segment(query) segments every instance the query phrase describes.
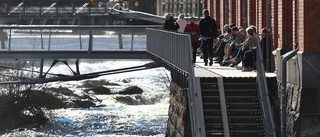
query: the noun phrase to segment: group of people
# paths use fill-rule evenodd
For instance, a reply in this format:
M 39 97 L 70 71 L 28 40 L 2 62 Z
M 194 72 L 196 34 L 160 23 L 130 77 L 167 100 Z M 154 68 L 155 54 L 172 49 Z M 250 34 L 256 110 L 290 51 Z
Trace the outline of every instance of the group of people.
M 225 25 L 223 29 L 223 34 L 220 34 L 220 30 L 216 23 L 214 19 L 209 16 L 209 12 L 206 8 L 203 12 L 204 18 L 200 20 L 199 25 L 195 23 L 195 18 L 191 16 L 189 24 L 184 18 L 184 14 L 180 14 L 176 22 L 170 14 L 165 14 L 165 22 L 163 25 L 163 29 L 168 30 L 175 31 L 183 33 L 187 33 L 191 35 L 192 46 L 193 50 L 193 63 L 197 62 L 196 61 L 197 49 L 201 48 L 202 53 L 205 66 L 212 66 L 214 62 L 218 63 L 222 66 L 227 66 L 236 67 L 245 71 L 252 71 L 255 67 L 254 63 L 255 61 L 256 47 L 258 44 L 259 40 L 257 37 L 257 31 L 255 26 L 249 26 L 245 31 L 240 25 L 239 27 L 234 24 Z M 266 29 L 262 29 L 262 37 L 261 42 L 260 40 L 261 45 L 265 45 L 265 37 L 268 32 Z M 241 62 L 243 64 L 238 66 Z

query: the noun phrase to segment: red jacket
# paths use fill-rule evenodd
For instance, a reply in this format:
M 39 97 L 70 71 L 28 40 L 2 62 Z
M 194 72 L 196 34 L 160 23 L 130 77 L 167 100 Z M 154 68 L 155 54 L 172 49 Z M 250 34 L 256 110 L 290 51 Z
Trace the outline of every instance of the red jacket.
M 187 24 L 185 28 L 185 32 L 190 33 L 191 35 L 191 39 L 193 43 L 198 42 L 198 39 L 200 34 L 200 30 L 198 25 L 196 24 L 189 24 L 191 23 Z

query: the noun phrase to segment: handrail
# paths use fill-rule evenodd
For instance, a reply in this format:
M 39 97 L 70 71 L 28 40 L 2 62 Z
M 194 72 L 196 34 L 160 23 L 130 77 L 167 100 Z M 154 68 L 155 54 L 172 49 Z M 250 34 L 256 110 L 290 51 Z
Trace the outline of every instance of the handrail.
M 257 75 L 258 87 L 259 89 L 262 106 L 263 111 L 264 123 L 265 130 L 266 134 L 266 137 L 276 137 L 275 127 L 274 124 L 270 100 L 269 97 L 269 92 L 266 78 L 265 73 L 265 69 L 264 69 L 262 53 L 260 42 L 260 40 L 258 36 L 256 36 L 257 41 L 256 56 Z
M 162 26 L 156 25 L 83 25 L 79 26 L 75 25 L 0 25 L 0 29 L 39 29 L 37 30 L 42 29 L 88 29 L 92 28 L 97 29 L 105 29 L 109 28 L 111 29 L 128 28 L 134 28 L 138 29 L 145 28 L 159 28 Z
M 189 89 L 188 95 L 189 107 L 190 111 L 192 136 L 195 137 L 205 137 L 205 130 L 203 116 L 203 112 L 200 99 L 198 92 L 202 93 L 197 89 L 198 87 L 194 72 L 194 66 L 192 63 L 191 39 L 190 35 L 162 30 L 152 29 L 147 29 L 147 51 L 154 56 L 161 59 L 161 61 L 164 61 L 171 66 L 175 68 L 180 70 L 180 71 L 188 74 L 188 91 Z
M 1 46 L 4 47 L 0 52 L 17 51 L 26 51 L 24 50 L 33 51 L 52 51 L 63 50 L 74 51 L 78 50 L 92 52 L 90 51 L 113 50 L 131 51 L 138 50 L 146 50 L 146 28 L 160 28 L 160 25 L 112 25 L 90 26 L 59 25 L 18 25 L 14 26 L 4 25 L 0 25 L 0 37 L 6 37 L 4 38 L 0 38 L 1 42 Z M 142 37 L 144 39 L 139 39 L 139 42 L 134 42 L 134 36 Z

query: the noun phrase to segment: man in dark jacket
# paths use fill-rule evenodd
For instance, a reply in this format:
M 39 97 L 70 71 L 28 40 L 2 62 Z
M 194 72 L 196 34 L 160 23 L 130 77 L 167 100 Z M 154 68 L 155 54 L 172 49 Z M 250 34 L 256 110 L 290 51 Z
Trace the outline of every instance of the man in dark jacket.
M 213 63 L 213 42 L 217 37 L 217 28 L 216 21 L 209 16 L 209 10 L 205 9 L 203 12 L 203 13 L 205 17 L 203 20 L 202 18 L 199 24 L 200 32 L 201 37 L 200 37 L 202 45 L 203 51 L 204 61 L 206 67 L 208 62 L 208 57 L 209 55 L 210 64 L 209 62 L 210 67 Z
M 164 17 L 165 17 L 165 22 L 162 27 L 162 29 L 167 30 L 173 31 L 177 31 L 179 28 L 179 26 L 170 14 L 166 13 Z

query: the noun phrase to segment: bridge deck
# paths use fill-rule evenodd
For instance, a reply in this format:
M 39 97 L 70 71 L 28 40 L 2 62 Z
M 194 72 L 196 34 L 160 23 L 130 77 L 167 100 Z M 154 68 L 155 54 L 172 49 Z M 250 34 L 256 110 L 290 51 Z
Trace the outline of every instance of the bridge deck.
M 257 77 L 257 73 L 256 71 L 248 72 L 242 72 L 241 70 L 237 70 L 237 68 L 226 66 L 220 66 L 219 64 L 215 63 L 211 66 L 204 66 L 204 64 L 203 59 L 200 59 L 200 57 L 197 57 L 197 60 L 195 66 L 195 76 L 198 77 Z M 266 77 L 276 77 L 276 74 L 274 73 L 266 73 Z

